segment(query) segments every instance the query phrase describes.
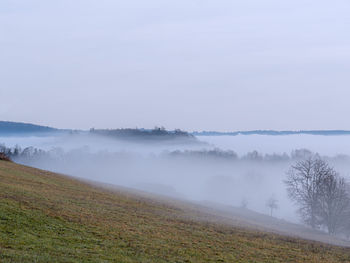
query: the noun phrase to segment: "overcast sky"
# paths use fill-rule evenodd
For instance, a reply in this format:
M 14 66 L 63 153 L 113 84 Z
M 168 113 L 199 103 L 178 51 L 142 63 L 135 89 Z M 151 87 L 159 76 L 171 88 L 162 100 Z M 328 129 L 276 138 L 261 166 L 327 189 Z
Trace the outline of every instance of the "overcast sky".
M 123 0 L 62 0 L 58 1 L 36 0 L 0 0 L 0 120 L 31 122 L 63 128 L 94 128 L 142 127 L 151 128 L 156 125 L 187 130 L 216 130 L 220 131 L 262 129 L 294 130 L 303 129 L 350 129 L 350 0 L 286 0 Z

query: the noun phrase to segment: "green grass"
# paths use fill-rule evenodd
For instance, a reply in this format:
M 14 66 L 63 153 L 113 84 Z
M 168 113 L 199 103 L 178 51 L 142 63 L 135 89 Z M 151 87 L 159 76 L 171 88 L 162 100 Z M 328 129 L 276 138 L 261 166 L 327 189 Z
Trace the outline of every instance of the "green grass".
M 270 262 L 350 262 L 350 253 L 349 249 L 313 242 L 224 225 L 216 224 L 202 216 L 193 210 L 186 207 L 136 195 L 123 191 L 110 191 L 81 182 L 68 177 L 7 162 L 0 161 L 0 262 Z

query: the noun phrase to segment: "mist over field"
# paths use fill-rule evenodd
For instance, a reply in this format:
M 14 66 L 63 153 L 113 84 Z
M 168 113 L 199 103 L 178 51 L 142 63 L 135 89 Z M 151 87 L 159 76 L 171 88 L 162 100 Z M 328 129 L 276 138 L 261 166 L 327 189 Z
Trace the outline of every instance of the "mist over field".
M 182 142 L 147 142 L 118 140 L 110 138 L 86 134 L 70 134 L 47 137 L 1 137 L 0 142 L 9 147 L 19 146 L 23 149 L 31 146 L 26 154 L 15 159 L 15 161 L 28 165 L 81 178 L 98 182 L 134 188 L 162 195 L 214 205 L 226 205 L 238 207 L 245 206 L 249 209 L 265 214 L 269 214 L 269 209 L 266 205 L 267 200 L 271 197 L 278 199 L 278 207 L 273 216 L 295 222 L 299 221 L 296 212 L 296 208 L 288 198 L 284 181 L 286 177 L 286 173 L 292 164 L 314 152 L 325 158 L 344 176 L 349 178 L 350 164 L 350 146 L 350 136 L 326 136 L 304 135 L 270 136 L 255 135 L 223 136 L 198 136 L 194 143 Z M 34 148 L 43 149 L 44 153 L 34 153 Z

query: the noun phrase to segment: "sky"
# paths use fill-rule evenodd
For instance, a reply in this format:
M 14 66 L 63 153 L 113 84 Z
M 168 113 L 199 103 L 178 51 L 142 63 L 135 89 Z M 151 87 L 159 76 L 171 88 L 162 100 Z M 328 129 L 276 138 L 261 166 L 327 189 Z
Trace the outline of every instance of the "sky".
M 350 2 L 346 0 L 286 0 L 147 0 L 74 0 L 47 1 L 43 0 L 0 0 L 0 120 L 28 122 L 63 128 L 87 129 L 92 127 L 99 128 L 144 127 L 164 126 L 169 129 L 229 131 L 263 129 L 287 130 L 334 129 L 350 129 L 347 113 L 350 112 Z

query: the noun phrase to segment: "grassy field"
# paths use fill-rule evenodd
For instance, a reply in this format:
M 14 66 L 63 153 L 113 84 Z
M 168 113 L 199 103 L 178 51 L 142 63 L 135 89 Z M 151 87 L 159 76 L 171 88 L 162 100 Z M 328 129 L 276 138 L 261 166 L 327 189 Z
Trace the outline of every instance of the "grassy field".
M 64 176 L 23 166 L 0 160 L 0 262 L 270 262 L 350 262 L 350 249 L 339 247 L 235 227 L 206 221 L 204 215 L 202 220 L 197 220 L 201 215 L 185 207 L 129 193 L 123 190 L 108 190 Z

